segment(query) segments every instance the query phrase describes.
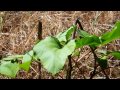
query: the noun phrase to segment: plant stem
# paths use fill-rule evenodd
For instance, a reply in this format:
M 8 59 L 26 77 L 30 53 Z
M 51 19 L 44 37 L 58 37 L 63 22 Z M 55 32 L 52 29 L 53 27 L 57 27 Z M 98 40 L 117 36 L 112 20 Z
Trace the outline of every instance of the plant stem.
M 94 59 L 94 70 L 92 74 L 91 75 L 90 79 L 91 79 L 95 76 L 97 67 L 96 65 L 97 61 L 97 56 L 94 51 L 96 49 L 94 49 L 90 47 L 91 49 L 92 54 L 93 53 L 95 61 Z
M 54 76 L 51 76 L 51 79 L 54 79 Z
M 94 70 L 90 78 L 91 79 L 95 76 L 97 67 L 96 65 L 98 57 L 97 56 L 95 52 L 94 53 L 95 49 L 93 49 L 93 48 L 89 46 L 90 47 L 92 52 L 94 56 L 95 61 L 94 62 Z M 84 30 L 82 26 L 80 20 L 79 22 L 79 18 L 78 18 L 75 23 L 77 25 L 78 24 L 80 29 L 83 30 Z M 105 70 L 101 68 L 103 73 L 105 74 L 107 80 L 108 78 L 109 80 L 109 78 L 105 71 L 103 71 Z
M 39 21 L 38 26 L 38 39 L 41 40 L 42 38 L 42 22 Z M 38 79 L 41 79 L 41 63 L 38 63 L 38 67 L 39 71 L 38 69 L 39 73 Z
M 72 58 L 75 64 L 75 65 L 79 70 L 79 72 L 83 72 L 79 67 L 78 62 L 77 62 Z M 86 79 L 85 74 L 84 76 L 84 72 L 82 75 L 84 79 Z
M 71 55 L 69 55 L 68 58 L 69 62 L 68 63 L 68 68 L 67 72 L 66 79 L 71 79 L 71 75 L 72 67 Z
M 112 68 L 114 67 L 106 67 L 108 68 L 104 69 L 105 70 Z M 104 70 L 100 70 L 101 71 L 97 72 L 95 73 L 98 74 Z M 119 63 L 118 65 L 114 66 L 115 67 L 119 67 Z
M 78 25 L 78 27 L 76 27 L 81 29 L 79 30 L 84 30 L 82 25 L 79 19 L 81 18 L 77 18 L 76 22 L 75 20 L 75 25 L 79 24 Z M 75 39 L 76 30 L 75 33 L 73 36 Z M 85 77 L 83 73 L 84 80 L 85 79 L 87 78 Z M 78 64 L 76 62 L 76 64 L 78 68 Z M 80 68 L 79 71 L 81 71 Z M 81 39 L 81 36 L 80 37 Z
M 97 65 L 96 67 L 97 59 L 99 59 L 96 54 L 95 51 L 95 49 L 91 48 L 93 47 L 90 47 L 92 52 L 94 56 L 95 61 L 94 62 L 94 70 L 92 74 L 91 75 L 90 79 L 92 79 L 96 74 Z M 100 66 L 102 71 L 106 77 L 106 79 L 109 79 L 108 75 L 106 73 L 103 68 L 99 65 Z
M 71 55 L 69 55 L 68 58 L 69 62 L 68 63 L 68 67 L 67 72 L 66 79 L 71 79 L 72 64 Z M 74 31 L 71 39 L 75 39 L 76 32 L 76 28 Z M 80 23 L 78 18 L 75 22 L 75 25 L 80 24 L 81 26 L 81 23 Z
M 80 29 L 83 30 L 84 30 L 80 21 L 78 20 L 81 18 L 78 18 L 75 23 L 76 26 L 78 24 Z
M 106 77 L 106 79 L 110 79 L 106 73 L 104 69 L 100 68 L 102 69 L 102 71 Z
M 97 58 L 97 56 L 94 51 L 96 49 L 94 49 L 91 47 L 90 47 L 95 59 L 94 66 L 94 70 L 90 78 L 91 79 L 92 79 L 96 72 L 97 67 L 96 64 L 97 60 L 96 62 Z M 79 18 L 78 18 L 75 23 L 76 24 L 78 24 L 80 29 L 80 30 L 84 30 L 82 26 L 80 20 L 79 22 Z M 80 36 L 80 38 L 81 38 L 81 37 Z

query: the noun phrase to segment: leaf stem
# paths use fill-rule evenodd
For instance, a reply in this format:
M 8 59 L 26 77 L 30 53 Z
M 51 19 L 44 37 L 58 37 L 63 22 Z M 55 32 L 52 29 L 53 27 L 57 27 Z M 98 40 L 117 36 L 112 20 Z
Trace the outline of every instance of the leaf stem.
M 82 70 L 79 68 L 78 62 L 75 62 L 77 61 L 72 58 L 75 64 L 75 66 L 80 70 L 78 71 L 83 73 L 82 75 L 85 80 L 86 78 Z
M 98 58 L 95 52 L 94 52 L 96 48 L 95 49 L 90 46 L 88 47 L 90 47 L 92 52 L 94 56 L 95 61 L 94 62 L 94 70 L 92 74 L 91 75 L 90 79 L 91 79 L 95 76 L 97 67 L 96 63 L 97 65 L 97 60 Z M 80 29 L 83 30 L 84 30 L 82 26 L 80 21 L 78 20 L 81 18 L 78 18 L 75 23 L 77 25 L 78 24 Z M 104 68 L 103 70 L 101 66 L 101 68 L 103 73 L 105 74 L 107 80 L 108 79 L 110 78 L 108 76 L 104 70 Z M 81 37 L 80 36 L 80 38 L 81 38 Z
M 75 20 L 75 25 L 77 25 L 78 24 L 80 29 L 83 30 L 84 30 L 80 21 L 78 20 L 81 18 L 77 18 L 76 22 Z
M 95 49 L 94 50 L 91 46 L 90 49 L 91 47 L 91 52 L 93 53 L 95 61 L 94 59 L 94 70 L 92 74 L 91 75 L 90 79 L 91 79 L 95 76 L 97 67 L 96 65 L 98 57 L 97 56 L 94 51 Z
M 71 79 L 71 75 L 72 67 L 71 55 L 69 55 L 68 58 L 69 62 L 68 63 L 68 68 L 67 72 L 66 79 Z
M 98 59 L 99 59 L 96 54 L 95 51 L 96 47 L 94 50 L 91 46 L 90 49 L 91 47 L 91 52 L 93 53 L 95 61 L 94 62 L 94 70 L 92 74 L 91 75 L 90 79 L 92 79 L 96 74 L 97 64 L 96 66 L 97 60 Z M 99 65 L 100 66 L 102 71 L 106 77 L 106 79 L 109 79 L 109 77 L 106 73 L 104 69 Z
M 68 67 L 67 72 L 66 79 L 71 79 L 72 64 L 71 55 L 69 55 L 68 58 L 69 62 L 68 63 Z M 79 23 L 79 19 L 78 18 L 75 22 L 75 25 L 80 24 L 81 29 L 82 27 L 82 26 L 80 22 Z M 71 39 L 75 39 L 76 32 L 76 28 L 74 31 Z

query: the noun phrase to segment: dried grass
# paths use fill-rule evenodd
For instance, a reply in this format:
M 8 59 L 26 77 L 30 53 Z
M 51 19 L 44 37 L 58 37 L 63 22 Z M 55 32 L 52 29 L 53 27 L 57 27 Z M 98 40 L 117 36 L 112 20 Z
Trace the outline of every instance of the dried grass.
M 65 30 L 72 25 L 75 20 L 79 17 L 81 18 L 81 21 L 83 26 L 85 30 L 92 34 L 99 35 L 110 30 L 113 26 L 115 22 L 115 21 L 120 19 L 120 12 L 118 11 L 25 11 L 7 11 L 3 12 L 0 12 L 0 17 L 2 17 L 4 22 L 0 22 L 1 29 L 0 27 L 0 56 L 4 56 L 18 54 L 23 54 L 31 49 L 34 45 L 37 39 L 37 30 L 38 20 L 41 20 L 43 25 L 43 38 L 48 37 L 46 36 L 54 35 L 64 30 Z M 93 71 L 93 58 L 92 54 L 87 54 L 89 55 L 85 55 L 78 63 L 79 64 L 79 68 L 73 68 L 72 77 L 72 78 L 77 79 L 81 79 L 85 77 L 88 78 L 90 73 L 92 69 Z M 37 73 L 38 67 L 36 62 L 33 62 L 33 63 L 29 72 L 29 73 L 26 72 L 21 70 L 18 74 L 17 77 L 17 79 L 28 79 L 33 78 L 31 79 L 36 79 L 38 75 Z M 119 66 L 116 68 L 112 68 L 109 70 L 108 71 L 110 78 L 120 78 L 120 68 Z M 105 49 L 114 50 L 120 50 L 120 40 L 116 40 L 115 42 L 106 46 L 107 48 Z M 52 78 L 50 74 L 45 71 L 47 70 L 42 69 L 42 76 L 43 80 L 45 78 L 49 79 Z M 59 74 L 54 77 L 60 79 L 65 78 L 65 70 L 62 70 Z M 87 47 L 85 47 L 81 55 L 84 55 L 89 48 Z M 99 74 L 94 78 L 104 78 L 103 74 Z M 0 75 L 0 78 L 7 78 L 4 76 Z M 113 63 L 111 57 L 111 61 L 110 59 L 109 62 Z M 115 63 L 120 63 L 119 61 L 117 62 L 116 62 L 112 65 L 115 65 Z M 1 23 L 2 23 L 3 26 L 1 26 Z M 73 64 L 74 66 L 74 61 Z

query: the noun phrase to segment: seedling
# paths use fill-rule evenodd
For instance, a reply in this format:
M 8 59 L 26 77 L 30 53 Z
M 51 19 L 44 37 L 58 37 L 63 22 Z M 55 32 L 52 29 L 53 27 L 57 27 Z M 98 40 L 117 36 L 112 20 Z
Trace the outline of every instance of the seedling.
M 97 67 L 98 66 L 100 66 L 107 79 L 109 79 L 108 75 L 106 74 L 104 70 L 108 67 L 108 62 L 107 60 L 109 55 L 111 55 L 117 59 L 120 59 L 120 52 L 118 51 L 101 51 L 96 49 L 100 47 L 101 47 L 111 42 L 120 38 L 120 21 L 117 21 L 111 31 L 107 32 L 100 36 L 92 35 L 86 32 L 83 28 L 78 18 L 75 23 L 69 28 L 65 31 L 58 34 L 54 36 L 50 36 L 45 38 L 45 39 L 40 40 L 37 44 L 34 45 L 33 49 L 26 53 L 25 55 L 9 56 L 0 60 L 0 73 L 11 77 L 15 79 L 16 75 L 20 69 L 25 69 L 23 70 L 29 71 L 30 66 L 32 61 L 39 61 L 46 70 L 54 76 L 55 75 L 61 71 L 59 70 L 62 70 L 64 66 L 66 61 L 69 60 L 67 73 L 66 78 L 69 79 L 71 78 L 72 64 L 71 59 L 72 61 L 72 56 L 78 55 L 74 53 L 79 53 L 79 51 L 75 51 L 79 48 L 82 48 L 87 45 L 91 48 L 91 52 L 93 53 L 95 61 L 94 64 L 94 70 L 91 74 L 90 79 L 91 79 L 95 76 Z M 99 57 L 96 55 L 96 51 L 101 54 L 102 57 Z M 21 62 L 23 63 L 16 62 L 15 59 L 23 61 Z M 98 65 L 97 64 L 98 62 Z

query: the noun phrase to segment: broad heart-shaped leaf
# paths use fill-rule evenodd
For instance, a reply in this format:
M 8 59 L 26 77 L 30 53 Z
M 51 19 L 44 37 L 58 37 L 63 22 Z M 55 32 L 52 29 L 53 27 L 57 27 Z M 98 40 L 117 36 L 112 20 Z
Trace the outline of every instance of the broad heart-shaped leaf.
M 102 69 L 106 69 L 108 66 L 108 64 L 107 59 L 104 59 L 101 58 L 97 59 L 97 61 L 101 67 Z
M 120 60 L 120 51 L 113 51 L 109 53 L 111 55 L 115 57 L 115 58 Z
M 75 46 L 75 41 L 73 40 L 69 41 L 64 47 L 61 47 L 60 42 L 54 37 L 48 37 L 46 38 L 38 43 L 39 44 L 35 45 L 33 49 L 35 53 L 37 58 L 39 58 L 44 68 L 48 70 L 47 71 L 52 73 L 54 75 L 60 71 L 63 67 L 68 56 L 71 55 L 74 50 L 76 45 Z
M 25 70 L 28 71 L 30 67 L 31 62 L 33 58 L 32 58 L 34 54 L 33 50 L 30 51 L 23 56 L 22 64 L 20 64 L 20 67 Z
M 10 77 L 15 78 L 16 75 L 19 70 L 19 64 L 17 63 L 11 63 L 11 61 L 2 61 L 0 67 L 0 72 L 1 74 L 6 75 Z
M 88 37 L 93 36 L 91 35 L 85 31 L 81 30 L 77 30 L 77 31 L 81 37 Z
M 100 44 L 100 42 L 99 37 L 98 37 L 94 35 L 91 36 L 79 39 L 76 39 L 76 47 L 79 48 L 80 48 L 86 45 L 90 45 L 91 47 L 95 47 Z
M 65 31 L 60 33 L 57 35 L 56 36 L 56 37 L 59 41 L 60 42 L 66 43 L 69 39 L 70 41 L 70 38 L 73 32 L 76 28 L 76 25 L 72 25 L 70 28 Z
M 112 30 L 113 31 L 108 32 L 104 34 L 100 37 L 102 42 L 101 46 L 102 45 L 106 44 L 112 41 L 120 38 L 120 21 L 117 21 L 115 24 L 115 25 Z

